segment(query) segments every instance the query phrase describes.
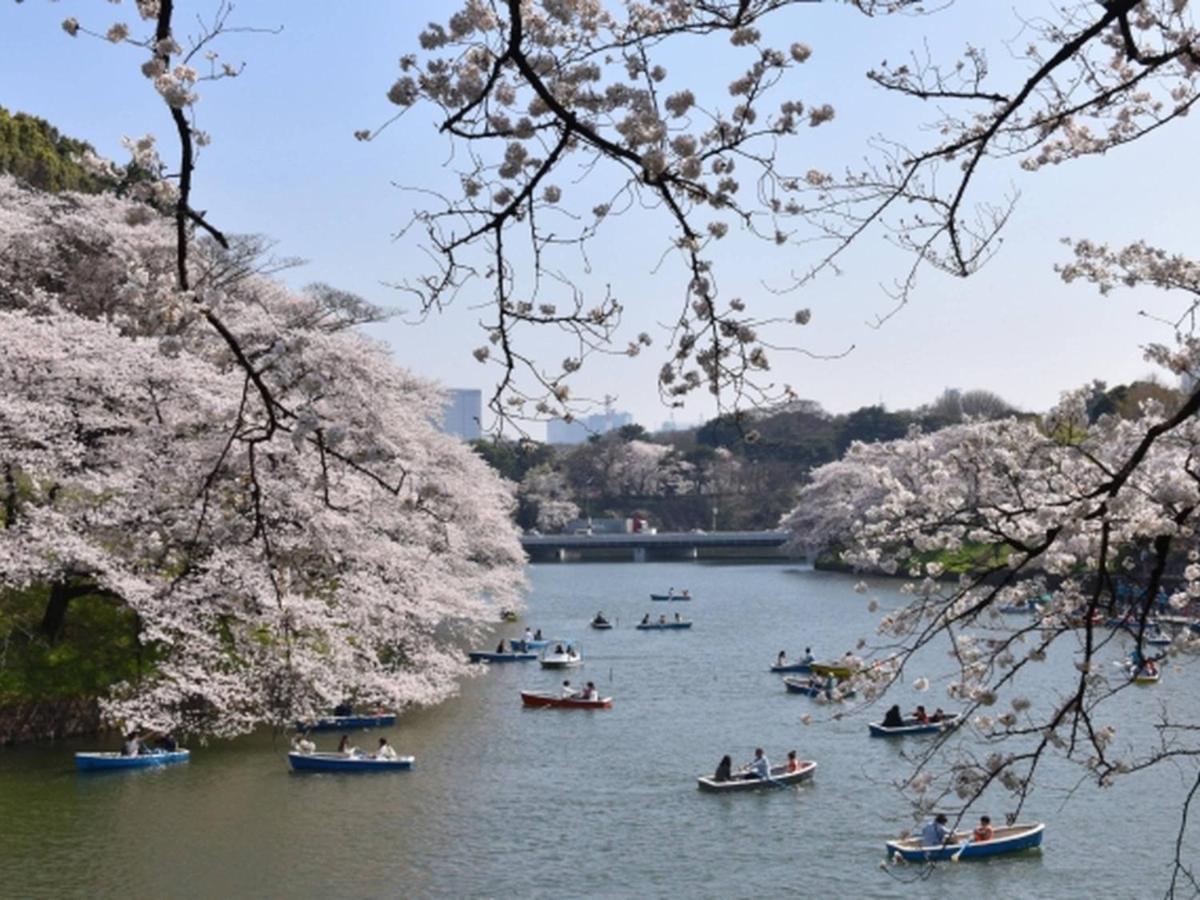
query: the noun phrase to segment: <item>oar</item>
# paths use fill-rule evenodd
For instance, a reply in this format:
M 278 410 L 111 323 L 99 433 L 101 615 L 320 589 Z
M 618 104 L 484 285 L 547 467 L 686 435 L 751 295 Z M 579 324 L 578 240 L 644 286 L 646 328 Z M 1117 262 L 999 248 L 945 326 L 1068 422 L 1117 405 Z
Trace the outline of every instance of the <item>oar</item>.
M 957 862 L 962 855 L 967 846 L 971 844 L 972 840 L 970 835 L 962 844 L 959 848 L 950 858 L 951 862 Z

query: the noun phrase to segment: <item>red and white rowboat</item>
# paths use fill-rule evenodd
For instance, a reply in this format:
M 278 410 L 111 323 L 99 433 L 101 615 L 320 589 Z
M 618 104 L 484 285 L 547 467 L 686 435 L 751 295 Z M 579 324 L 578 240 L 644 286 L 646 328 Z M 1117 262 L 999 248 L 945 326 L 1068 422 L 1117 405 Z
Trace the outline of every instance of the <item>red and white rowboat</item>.
M 596 700 L 588 700 L 576 698 L 563 698 L 558 694 L 547 692 L 537 692 L 521 691 L 523 705 L 533 707 L 555 707 L 573 709 L 612 709 L 613 702 L 611 697 L 600 698 Z

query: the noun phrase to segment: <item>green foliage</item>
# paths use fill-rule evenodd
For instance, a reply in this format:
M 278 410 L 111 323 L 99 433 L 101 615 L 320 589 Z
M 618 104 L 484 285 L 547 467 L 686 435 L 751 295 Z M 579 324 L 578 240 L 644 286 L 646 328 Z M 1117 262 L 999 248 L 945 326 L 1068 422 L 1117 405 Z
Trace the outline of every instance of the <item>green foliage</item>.
M 551 446 L 527 440 L 512 441 L 501 438 L 472 441 L 472 449 L 503 477 L 515 482 L 520 482 L 529 470 L 539 465 L 551 463 L 555 457 L 555 451 Z
M 37 631 L 50 596 L 47 586 L 38 586 L 19 591 L 10 591 L 0 595 L 0 706 L 9 701 L 98 696 L 118 681 L 136 678 L 153 661 L 138 639 L 138 620 L 132 610 L 108 597 L 85 595 L 71 601 L 62 638 L 52 644 Z
M 89 174 L 76 160 L 82 153 L 93 150 L 87 143 L 63 136 L 46 121 L 20 112 L 12 113 L 0 106 L 0 172 L 11 174 L 35 188 L 49 192 L 72 191 L 95 193 L 115 189 L 116 185 Z

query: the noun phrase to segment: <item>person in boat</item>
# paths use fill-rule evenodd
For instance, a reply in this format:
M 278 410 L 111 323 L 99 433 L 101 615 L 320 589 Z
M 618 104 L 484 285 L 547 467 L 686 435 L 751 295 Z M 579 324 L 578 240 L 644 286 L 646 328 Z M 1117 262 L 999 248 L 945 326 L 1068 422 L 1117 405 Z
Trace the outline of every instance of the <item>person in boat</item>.
M 677 612 L 674 615 L 674 621 L 678 623 L 678 622 L 682 622 L 681 614 Z
M 946 814 L 939 814 L 922 828 L 921 835 L 922 847 L 940 847 L 946 844 L 952 835 L 947 826 L 948 820 Z
M 669 599 L 670 598 L 674 596 L 674 589 L 673 587 L 669 587 L 667 595 Z
M 666 614 L 660 614 L 658 622 L 660 624 L 667 624 Z
M 178 743 L 171 733 L 165 733 L 159 737 L 155 744 L 155 749 L 164 752 L 170 753 L 178 751 Z
M 357 747 L 352 746 L 349 735 L 343 735 L 338 746 L 338 752 L 348 757 L 352 758 L 358 756 L 360 752 Z
M 1136 647 L 1130 652 L 1129 656 L 1131 664 L 1135 669 L 1141 667 L 1145 660 L 1140 648 Z
M 505 643 L 503 639 L 501 639 L 498 644 L 495 652 L 498 654 L 502 654 L 505 653 Z
M 599 700 L 598 691 L 593 681 L 588 681 L 582 695 L 581 699 L 594 702 Z
M 922 725 L 929 724 L 929 717 L 923 705 L 918 705 L 915 710 L 912 717 L 916 720 L 917 723 Z
M 577 699 L 577 694 L 569 680 L 564 680 L 560 691 L 562 699 Z
M 745 773 L 745 778 L 752 779 L 770 780 L 770 764 L 762 748 L 755 748 L 753 760 L 746 766 Z
M 1158 673 L 1157 667 L 1154 660 L 1150 659 L 1145 659 L 1141 667 L 1140 672 L 1141 674 L 1152 677 L 1156 677 Z
M 990 817 L 986 815 L 980 817 L 980 825 L 974 829 L 972 836 L 973 842 L 984 842 L 992 840 L 995 835 L 994 828 L 992 827 Z
M 564 646 L 560 643 L 556 645 L 554 652 L 559 655 L 564 654 Z
M 688 589 L 683 589 L 681 595 L 684 598 L 689 598 L 689 593 Z
M 786 665 L 786 652 L 782 650 L 777 654 L 776 667 L 782 667 Z
M 131 731 L 126 734 L 122 749 L 122 756 L 138 756 L 142 751 L 142 737 L 135 731 Z
M 815 662 L 815 658 L 812 652 L 810 647 L 805 647 L 805 655 L 803 661 L 806 664 L 810 665 Z
M 946 719 L 946 715 L 940 707 L 935 709 L 934 713 L 929 718 L 929 723 L 939 723 Z
M 730 755 L 726 754 L 721 759 L 718 764 L 714 773 L 713 780 L 719 782 L 723 782 L 732 780 L 732 760 Z
M 315 744 L 309 739 L 307 731 L 297 731 L 292 740 L 292 747 L 295 752 L 301 753 L 306 755 L 315 752 Z
M 884 727 L 894 728 L 899 727 L 903 727 L 904 723 L 903 717 L 900 708 L 898 704 L 894 704 L 886 712 L 882 723 Z
M 539 641 L 543 640 L 542 630 L 539 628 L 534 633 L 533 639 Z
M 334 708 L 334 715 L 338 717 L 348 717 L 353 715 L 353 707 L 349 702 L 343 701 Z
M 646 613 L 643 618 L 640 624 L 645 625 L 650 624 L 650 614 Z
M 608 622 L 604 615 L 602 611 L 598 611 L 592 623 L 601 625 L 608 624 Z
M 378 748 L 373 757 L 378 760 L 391 761 L 396 760 L 397 756 L 396 752 L 393 747 L 389 744 L 386 738 L 380 737 L 378 743 Z
M 800 761 L 798 759 L 796 750 L 790 750 L 787 755 L 786 771 L 789 775 L 800 771 L 801 767 Z
M 529 643 L 534 640 L 533 632 L 527 626 L 524 630 L 521 641 L 521 648 L 523 651 L 528 649 Z
M 576 648 L 572 645 L 568 644 L 566 647 L 566 655 L 570 658 L 578 658 L 578 652 Z

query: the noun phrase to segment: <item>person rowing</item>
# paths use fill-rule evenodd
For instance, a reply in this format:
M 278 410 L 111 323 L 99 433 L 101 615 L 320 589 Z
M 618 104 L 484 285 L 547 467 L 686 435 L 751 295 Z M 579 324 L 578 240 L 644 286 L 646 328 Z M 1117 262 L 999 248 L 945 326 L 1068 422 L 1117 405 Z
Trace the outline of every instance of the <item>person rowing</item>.
M 753 760 L 744 767 L 744 777 L 750 779 L 772 780 L 770 772 L 770 764 L 762 748 L 755 748 Z
M 894 728 L 904 726 L 904 720 L 900 708 L 898 704 L 895 704 L 887 710 L 882 723 L 883 727 Z
M 593 620 L 593 624 L 602 625 L 608 624 L 608 621 L 605 617 L 602 611 L 598 611 L 596 615 Z
M 397 755 L 395 750 L 388 742 L 386 738 L 380 736 L 378 744 L 378 748 L 374 756 L 375 760 L 388 761 L 393 761 L 397 759 Z
M 575 690 L 571 685 L 570 680 L 564 680 L 560 691 L 562 699 L 577 699 L 577 694 Z
M 598 691 L 593 681 L 588 681 L 585 688 L 581 694 L 580 699 L 591 702 L 595 702 L 599 700 Z

